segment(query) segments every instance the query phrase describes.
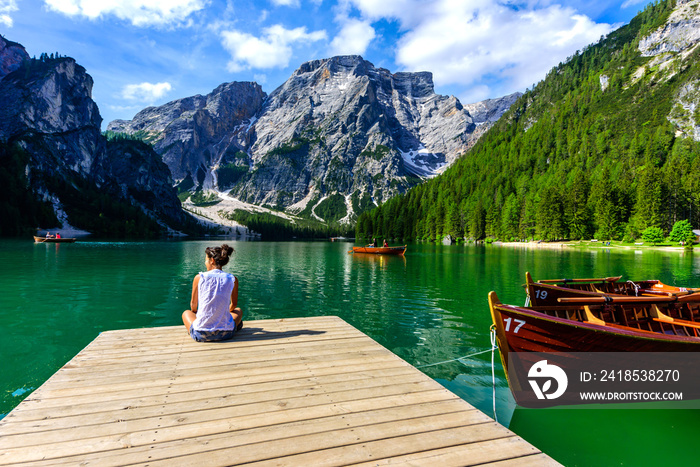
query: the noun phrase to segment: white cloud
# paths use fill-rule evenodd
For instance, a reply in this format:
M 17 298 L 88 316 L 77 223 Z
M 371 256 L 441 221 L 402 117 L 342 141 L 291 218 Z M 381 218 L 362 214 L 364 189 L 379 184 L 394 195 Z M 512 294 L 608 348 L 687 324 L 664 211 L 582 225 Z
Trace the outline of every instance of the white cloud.
M 298 8 L 300 5 L 300 0 L 271 0 L 274 5 L 279 6 L 286 6 Z
M 141 27 L 154 25 L 159 26 L 182 24 L 191 14 L 204 8 L 211 0 L 44 0 L 47 7 L 51 10 L 70 16 L 82 16 L 93 20 L 109 15 L 113 15 L 120 19 L 129 21 L 135 26 Z
M 250 34 L 235 30 L 225 31 L 221 33 L 223 47 L 231 54 L 231 60 L 228 65 L 229 71 L 236 72 L 251 68 L 258 69 L 283 68 L 288 66 L 293 53 L 293 46 L 297 44 L 305 44 L 327 39 L 325 30 L 308 33 L 305 26 L 293 29 L 287 29 L 280 25 L 275 25 L 264 29 L 262 37 L 256 37 Z
M 363 17 L 374 21 L 384 18 L 397 20 L 404 32 L 397 44 L 396 62 L 409 71 L 432 71 L 436 85 L 481 86 L 479 94 L 484 94 L 483 84 L 487 83 L 491 89 L 488 97 L 495 97 L 516 91 L 521 91 L 542 79 L 551 68 L 585 46 L 596 41 L 613 29 L 610 24 L 598 24 L 570 7 L 563 7 L 546 0 L 515 3 L 490 0 L 472 0 L 468 2 L 456 0 L 385 0 L 381 3 L 370 0 L 348 0 L 358 9 Z
M 18 10 L 16 0 L 0 0 L 0 24 L 4 25 L 7 27 L 13 27 L 13 20 L 10 14 Z
M 623 9 L 625 9 L 631 6 L 637 5 L 642 3 L 646 1 L 647 0 L 627 0 L 622 4 L 620 8 Z
M 356 19 L 347 19 L 343 21 L 341 31 L 333 40 L 330 45 L 332 55 L 360 55 L 364 54 L 367 48 L 376 35 L 375 31 L 368 21 L 363 21 Z
M 470 104 L 475 103 L 494 97 L 490 94 L 492 90 L 486 85 L 475 85 L 466 90 L 465 92 L 457 96 L 461 103 L 466 104 Z
M 141 102 L 150 103 L 157 101 L 163 97 L 172 90 L 171 84 L 167 82 L 153 83 L 144 82 L 139 84 L 131 84 L 124 87 L 122 91 L 122 98 L 129 100 L 133 100 Z

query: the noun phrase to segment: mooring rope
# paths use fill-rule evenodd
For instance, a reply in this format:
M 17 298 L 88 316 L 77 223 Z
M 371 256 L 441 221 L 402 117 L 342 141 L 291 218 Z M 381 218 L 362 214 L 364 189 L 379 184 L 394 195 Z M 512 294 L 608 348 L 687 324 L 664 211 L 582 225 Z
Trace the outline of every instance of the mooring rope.
M 494 421 L 498 422 L 496 410 L 496 385 L 495 372 L 494 359 L 495 351 L 497 348 L 496 329 L 495 325 L 492 324 L 490 328 L 491 349 L 491 359 L 492 381 L 492 391 L 493 409 Z
M 463 364 L 467 366 L 467 363 L 461 361 L 465 359 L 478 355 L 486 353 L 492 350 L 493 349 L 488 349 L 486 350 L 474 353 L 461 357 L 454 359 L 435 363 L 416 366 L 416 368 L 421 368 L 439 365 L 458 361 Z
M 631 280 L 626 281 L 631 284 L 635 291 L 635 296 L 638 296 L 639 294 L 639 289 L 642 287 L 640 286 Z
M 448 363 L 457 362 L 467 365 L 468 364 L 462 361 L 462 360 L 489 352 L 491 352 L 492 387 L 493 408 L 494 420 L 498 422 L 496 410 L 496 383 L 494 361 L 495 351 L 497 348 L 496 330 L 495 325 L 491 325 L 490 332 L 491 348 L 454 359 L 428 364 L 416 366 L 416 368 L 422 368 L 434 366 Z

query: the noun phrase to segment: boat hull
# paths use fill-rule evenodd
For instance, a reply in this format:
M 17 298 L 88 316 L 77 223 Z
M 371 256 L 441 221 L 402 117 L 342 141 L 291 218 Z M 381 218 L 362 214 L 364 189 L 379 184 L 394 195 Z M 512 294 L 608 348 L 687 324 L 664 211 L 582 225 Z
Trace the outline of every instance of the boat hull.
M 618 325 L 590 323 L 551 316 L 529 308 L 501 304 L 493 292 L 489 296 L 491 312 L 502 363 L 511 392 L 519 405 L 529 407 L 576 404 L 580 403 L 570 394 L 555 402 L 538 400 L 532 391 L 528 375 L 534 365 L 543 360 L 548 361 L 577 374 L 584 363 L 590 366 L 591 362 L 607 364 L 614 355 L 616 360 L 638 360 L 643 357 L 634 357 L 635 353 L 659 355 L 677 367 L 684 366 L 687 359 L 674 356 L 679 352 L 688 352 L 697 355 L 700 350 L 700 338 L 696 337 L 639 330 Z M 694 368 L 686 368 L 682 374 L 697 373 Z
M 76 241 L 78 239 L 74 238 L 52 238 L 40 237 L 34 236 L 34 239 L 35 243 L 72 243 Z
M 402 255 L 405 253 L 407 246 L 403 246 L 399 247 L 353 247 L 353 253 L 369 254 L 388 255 Z
M 700 289 L 670 286 L 654 280 L 618 282 L 619 277 L 604 279 L 597 281 L 593 280 L 589 282 L 545 281 L 534 282 L 530 274 L 526 272 L 526 282 L 525 286 L 529 300 L 529 304 L 533 306 L 556 306 L 561 303 L 560 299 L 576 298 L 585 299 L 593 299 L 606 296 L 613 297 L 658 297 L 661 301 L 665 298 L 688 296 L 699 291 Z M 700 301 L 700 296 L 696 297 L 687 297 L 692 301 Z

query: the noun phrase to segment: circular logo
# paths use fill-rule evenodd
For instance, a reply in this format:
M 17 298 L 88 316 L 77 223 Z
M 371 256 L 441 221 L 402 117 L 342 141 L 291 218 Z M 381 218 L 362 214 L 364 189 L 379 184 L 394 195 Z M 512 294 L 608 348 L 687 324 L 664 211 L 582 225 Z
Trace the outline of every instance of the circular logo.
M 547 360 L 540 360 L 531 367 L 528 373 L 529 382 L 538 399 L 555 399 L 561 396 L 565 391 L 568 385 L 568 379 L 566 374 L 563 369 L 556 365 L 547 363 Z M 556 381 L 556 387 L 552 388 L 552 381 Z

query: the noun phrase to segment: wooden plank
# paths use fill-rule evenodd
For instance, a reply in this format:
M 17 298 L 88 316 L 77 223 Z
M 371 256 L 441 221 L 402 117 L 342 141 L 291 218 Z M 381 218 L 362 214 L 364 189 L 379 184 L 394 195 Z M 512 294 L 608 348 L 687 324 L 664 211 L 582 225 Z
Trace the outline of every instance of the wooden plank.
M 104 393 L 87 396 L 76 396 L 42 401 L 38 404 L 36 400 L 18 407 L 7 421 L 10 424 L 35 420 L 44 420 L 45 424 L 53 423 L 52 420 L 61 416 L 70 416 L 118 410 L 126 410 L 142 406 L 180 402 L 187 400 L 220 397 L 224 395 L 269 391 L 280 389 L 292 389 L 302 387 L 318 387 L 327 391 L 330 384 L 345 382 L 349 388 L 356 380 L 367 380 L 381 378 L 391 378 L 391 383 L 401 381 L 416 374 L 404 366 L 352 372 L 346 372 L 335 369 L 324 369 L 322 373 L 316 372 L 316 376 L 305 376 L 301 378 L 294 378 L 291 373 L 288 377 L 275 378 L 271 381 L 255 382 L 246 377 L 246 382 L 236 381 L 237 385 L 231 385 L 224 381 L 207 381 L 203 383 L 190 383 L 185 385 L 153 387 L 149 385 L 136 391 L 125 391 L 121 393 L 110 393 L 106 400 Z M 51 412 L 51 416 L 47 417 L 46 409 L 50 407 L 59 409 Z M 35 430 L 39 425 L 33 424 Z
M 335 414 L 324 417 L 296 419 L 288 414 L 280 413 L 262 426 L 259 417 L 249 419 L 247 424 L 236 425 L 235 429 L 212 435 L 195 437 L 110 451 L 103 451 L 97 454 L 60 459 L 60 463 L 75 464 L 99 460 L 99 465 L 121 465 L 141 462 L 146 454 L 150 462 L 160 459 L 169 459 L 197 452 L 203 454 L 216 450 L 268 441 L 273 442 L 281 439 L 317 433 L 325 433 L 332 437 L 332 431 L 340 427 L 344 429 L 390 421 L 409 420 L 449 413 L 462 413 L 465 420 L 472 418 L 479 421 L 480 413 L 474 409 L 467 410 L 459 400 L 431 402 L 349 413 Z M 46 461 L 46 465 L 57 465 L 55 460 Z
M 78 464 L 219 465 L 250 463 L 297 465 L 330 465 L 368 462 L 453 465 L 462 464 L 466 455 L 472 463 L 522 461 L 553 462 L 548 457 L 337 317 L 251 321 L 235 339 L 224 343 L 196 343 L 179 327 L 104 332 L 0 422 L 0 465 L 74 465 Z
M 302 392 L 294 393 L 288 398 L 284 390 L 270 394 L 266 393 L 240 401 L 236 398 L 221 398 L 209 401 L 205 400 L 145 407 L 141 409 L 131 409 L 120 412 L 103 412 L 77 417 L 72 417 L 65 421 L 63 417 L 56 420 L 56 430 L 26 433 L 19 435 L 7 435 L 0 438 L 0 450 L 5 449 L 55 443 L 98 436 L 109 436 L 127 432 L 146 430 L 155 426 L 159 428 L 160 438 L 167 432 L 164 428 L 186 424 L 204 423 L 214 420 L 228 419 L 251 413 L 263 414 L 269 411 L 282 410 L 319 405 L 390 396 L 399 397 L 407 393 L 435 391 L 435 387 L 429 382 L 422 381 L 387 386 L 383 386 L 310 395 Z M 58 425 L 62 421 L 67 422 L 67 426 Z
M 399 464 L 417 466 L 423 465 L 428 466 L 438 466 L 442 467 L 476 465 L 516 459 L 523 459 L 527 456 L 535 456 L 541 453 L 528 443 L 523 443 L 521 438 L 516 436 L 466 444 L 450 447 L 423 451 L 411 454 L 387 458 L 352 465 L 360 467 L 395 465 Z M 547 465 L 545 462 L 539 465 Z
M 40 411 L 56 407 L 73 406 L 77 404 L 99 402 L 107 400 L 122 401 L 129 401 L 145 397 L 161 395 L 174 395 L 185 392 L 208 390 L 214 388 L 227 387 L 231 389 L 240 386 L 263 384 L 271 382 L 282 382 L 324 377 L 333 378 L 337 376 L 352 375 L 359 378 L 365 377 L 370 378 L 376 373 L 389 376 L 412 370 L 408 367 L 394 360 L 387 360 L 384 364 L 373 363 L 372 368 L 368 370 L 364 362 L 342 367 L 335 366 L 320 368 L 308 369 L 304 372 L 297 371 L 255 375 L 236 375 L 232 373 L 230 378 L 226 377 L 220 379 L 208 380 L 185 378 L 179 378 L 177 386 L 170 380 L 162 384 L 150 384 L 146 386 L 130 387 L 126 389 L 109 391 L 108 388 L 103 392 L 48 398 L 38 398 L 33 394 L 3 420 L 10 423 L 20 414 L 25 417 L 24 413 L 30 411 Z M 46 417 L 45 412 L 40 418 Z
M 73 380 L 63 380 L 59 377 L 54 380 L 49 380 L 52 384 L 46 388 L 40 387 L 37 391 L 44 396 L 64 390 L 62 393 L 79 393 L 109 390 L 119 384 L 133 387 L 141 381 L 155 381 L 164 380 L 171 381 L 176 378 L 185 377 L 192 379 L 205 378 L 213 373 L 218 374 L 232 373 L 237 374 L 256 374 L 267 371 L 276 372 L 286 372 L 296 370 L 303 370 L 310 367 L 319 368 L 336 366 L 351 365 L 362 362 L 369 364 L 379 363 L 391 360 L 395 357 L 380 349 L 327 356 L 300 358 L 290 354 L 278 357 L 270 356 L 270 366 L 261 366 L 261 360 L 242 363 L 230 361 L 212 363 L 208 368 L 201 365 L 197 367 L 180 371 L 177 367 L 150 372 L 143 375 L 135 375 L 126 380 L 122 377 L 106 377 L 92 380 L 88 374 L 84 375 Z
M 53 413 L 50 419 L 40 419 L 31 424 L 31 436 L 23 437 L 25 441 L 34 436 L 45 441 L 47 434 L 42 430 L 53 430 L 78 426 L 85 427 L 119 421 L 127 421 L 156 416 L 230 407 L 234 405 L 251 404 L 268 401 L 276 401 L 304 397 L 309 405 L 315 401 L 311 397 L 322 396 L 320 400 L 324 401 L 338 393 L 349 391 L 357 391 L 357 397 L 364 396 L 367 389 L 373 389 L 372 394 L 380 394 L 385 387 L 394 392 L 398 388 L 408 390 L 415 388 L 414 392 L 439 388 L 426 387 L 419 375 L 409 373 L 389 379 L 361 379 L 351 380 L 345 379 L 330 383 L 283 387 L 279 382 L 276 388 L 257 391 L 255 387 L 246 392 L 243 388 L 232 393 L 224 388 L 211 393 L 183 393 L 173 396 L 168 395 L 154 400 L 145 400 L 140 404 L 136 401 L 126 401 L 130 404 L 124 408 L 122 403 L 112 409 L 96 404 L 80 407 L 76 411 L 70 406 L 61 407 Z M 23 429 L 14 422 L 15 427 L 7 427 L 6 436 L 16 433 L 24 433 Z M 10 439 L 2 439 L 0 443 L 0 448 L 13 445 Z
M 283 366 L 293 359 L 315 360 L 338 355 L 378 355 L 387 353 L 386 349 L 378 349 L 375 343 L 364 341 L 354 341 L 349 344 L 322 344 L 298 349 L 291 347 L 284 348 L 282 352 L 276 351 L 265 352 L 262 356 L 260 352 L 250 353 L 237 353 L 234 365 L 240 366 L 247 364 L 269 364 L 279 360 Z M 98 367 L 65 365 L 62 372 L 51 380 L 56 383 L 64 381 L 75 382 L 87 378 L 94 381 L 98 381 L 117 378 L 121 380 L 125 376 L 132 378 L 143 374 L 150 379 L 150 374 L 161 372 L 164 368 L 169 370 L 172 366 L 172 358 L 164 356 L 160 359 L 148 359 L 144 361 L 135 361 L 127 360 L 122 363 L 102 365 Z M 198 354 L 191 353 L 182 355 L 178 358 L 177 367 L 178 371 L 201 368 L 202 358 L 206 358 L 213 362 L 222 362 L 224 357 L 231 353 L 230 349 L 217 352 L 209 352 L 203 356 Z M 216 372 L 221 365 L 212 365 L 207 369 Z M 229 362 L 224 366 L 231 366 Z

